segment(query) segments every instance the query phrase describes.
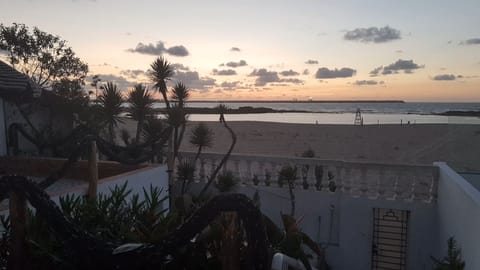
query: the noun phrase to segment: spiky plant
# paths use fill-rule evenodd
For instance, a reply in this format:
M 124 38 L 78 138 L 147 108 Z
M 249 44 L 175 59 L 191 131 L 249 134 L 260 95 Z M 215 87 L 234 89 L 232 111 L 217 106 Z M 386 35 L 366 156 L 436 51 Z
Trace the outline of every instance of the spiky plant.
M 132 91 L 130 91 L 128 95 L 127 102 L 129 106 L 127 110 L 132 118 L 137 121 L 137 127 L 135 139 L 135 143 L 139 143 L 145 121 L 147 117 L 153 114 L 153 106 L 154 100 L 152 95 L 150 91 L 145 86 L 141 84 L 137 84 Z
M 120 115 L 124 110 L 123 106 L 124 100 L 120 90 L 117 89 L 117 85 L 112 82 L 108 82 L 99 88 L 103 89 L 102 90 L 102 94 L 98 97 L 98 102 L 101 115 L 107 125 L 110 142 L 114 143 L 115 139 L 115 135 L 114 128 L 118 126 L 118 123 L 123 123 L 122 118 L 121 120 Z
M 186 87 L 183 83 L 179 82 L 177 82 L 172 91 L 171 98 L 172 101 L 176 102 L 179 107 L 184 107 L 186 101 L 190 96 L 190 89 Z
M 297 166 L 286 165 L 282 167 L 282 168 L 279 172 L 278 181 L 280 186 L 281 185 L 282 185 L 284 181 L 286 181 L 288 185 L 290 197 L 291 205 L 291 216 L 294 217 L 295 211 L 295 195 L 293 191 L 295 187 L 295 181 L 297 178 Z
M 195 162 L 192 160 L 188 159 L 184 159 L 178 164 L 177 169 L 177 180 L 181 181 L 182 183 L 181 191 L 181 195 L 185 194 L 188 184 L 194 181 L 195 169 Z
M 433 260 L 435 265 L 434 270 L 463 270 L 465 267 L 465 263 L 462 258 L 461 251 L 461 250 L 458 246 L 456 240 L 452 237 L 450 237 L 447 241 L 448 250 L 447 251 L 447 255 L 441 260 L 435 259 L 437 258 L 432 257 L 432 261 Z
M 174 73 L 173 67 L 171 65 L 166 59 L 162 57 L 158 57 L 151 65 L 151 71 L 149 72 L 149 76 L 151 80 L 154 84 L 154 88 L 158 90 L 162 94 L 167 110 L 170 106 L 167 95 L 168 90 L 166 84 L 168 80 L 170 80 Z
M 195 162 L 199 157 L 203 148 L 212 146 L 213 138 L 213 134 L 211 130 L 203 123 L 199 123 L 192 131 L 192 133 L 190 139 L 190 143 L 197 147 L 197 153 L 195 157 Z

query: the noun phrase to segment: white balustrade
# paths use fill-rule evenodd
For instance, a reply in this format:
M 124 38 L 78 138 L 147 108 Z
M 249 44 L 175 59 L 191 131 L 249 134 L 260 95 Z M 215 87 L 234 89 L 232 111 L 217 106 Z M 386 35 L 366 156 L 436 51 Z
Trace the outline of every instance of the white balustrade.
M 438 176 L 437 167 L 421 165 L 407 165 L 340 161 L 309 158 L 294 158 L 269 156 L 232 154 L 222 168 L 221 172 L 231 170 L 235 177 L 239 178 L 241 183 L 248 185 L 256 185 L 278 187 L 278 173 L 284 165 L 297 166 L 297 178 L 295 182 L 295 188 L 329 193 L 338 192 L 355 197 L 366 197 L 372 199 L 398 200 L 431 202 L 436 199 Z M 223 157 L 223 154 L 211 153 L 203 153 L 196 164 L 198 181 L 205 182 L 212 174 Z M 192 158 L 196 155 L 192 152 L 182 152 L 182 156 Z M 288 184 L 284 183 L 282 188 L 288 188 Z

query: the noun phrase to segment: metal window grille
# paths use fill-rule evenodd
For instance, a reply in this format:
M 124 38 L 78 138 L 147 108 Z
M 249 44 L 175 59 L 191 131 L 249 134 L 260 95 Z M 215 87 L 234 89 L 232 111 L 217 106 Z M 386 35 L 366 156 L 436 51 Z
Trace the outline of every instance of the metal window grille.
M 406 270 L 406 259 L 408 239 L 408 223 L 410 211 L 405 210 L 387 209 L 379 208 L 374 208 L 373 210 L 374 218 L 372 252 L 372 269 L 375 270 L 379 269 L 392 270 Z

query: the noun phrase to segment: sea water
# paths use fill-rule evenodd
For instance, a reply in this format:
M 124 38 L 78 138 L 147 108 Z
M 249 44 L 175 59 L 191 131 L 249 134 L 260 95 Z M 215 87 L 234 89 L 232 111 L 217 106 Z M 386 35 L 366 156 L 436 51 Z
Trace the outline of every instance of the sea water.
M 365 103 L 361 102 L 357 103 L 330 103 L 302 102 L 281 103 L 269 102 L 262 103 L 260 102 L 251 103 L 241 102 L 230 102 L 225 104 L 229 108 L 235 109 L 246 106 L 271 108 L 275 110 L 287 110 L 308 111 L 300 113 L 296 112 L 278 113 L 246 114 L 226 114 L 227 121 L 256 121 L 313 124 L 343 124 L 350 125 L 354 123 L 355 113 L 359 108 L 365 125 L 386 124 L 480 124 L 480 117 L 449 116 L 437 115 L 436 114 L 452 111 L 480 111 L 480 103 L 415 103 L 411 102 L 401 103 Z M 189 116 L 189 120 L 194 121 L 218 121 L 218 115 L 212 114 L 193 114 Z M 192 102 L 187 106 L 196 108 L 200 107 L 211 108 L 218 106 L 219 102 Z M 157 104 L 156 107 L 161 108 L 163 104 Z

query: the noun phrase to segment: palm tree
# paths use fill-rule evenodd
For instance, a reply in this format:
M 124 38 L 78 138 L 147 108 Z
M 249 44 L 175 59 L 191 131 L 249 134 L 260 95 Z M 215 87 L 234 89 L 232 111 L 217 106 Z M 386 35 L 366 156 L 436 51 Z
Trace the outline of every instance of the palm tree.
M 184 109 L 186 100 L 190 97 L 190 89 L 186 87 L 183 83 L 177 82 L 172 91 L 171 98 L 175 103 L 177 108 L 176 109 L 181 118 L 180 117 L 181 122 L 180 125 L 175 126 L 173 143 L 174 153 L 173 158 L 175 159 L 179 150 L 181 142 L 182 142 L 185 131 L 186 122 L 185 115 L 186 115 Z M 180 133 L 178 130 L 179 126 L 181 128 Z
M 174 71 L 171 65 L 162 57 L 158 57 L 151 65 L 151 71 L 149 74 L 150 79 L 154 82 L 154 87 L 162 94 L 167 110 L 170 106 L 167 96 L 168 89 L 166 83 L 174 75 Z
M 107 125 L 109 138 L 111 143 L 114 143 L 115 139 L 115 134 L 114 129 L 118 124 L 123 122 L 119 115 L 124 111 L 122 106 L 124 102 L 124 99 L 121 93 L 117 88 L 117 85 L 109 81 L 108 83 L 100 87 L 103 90 L 101 94 L 98 98 L 99 109 L 102 117 Z
M 165 104 L 167 112 L 171 107 L 168 100 L 167 93 L 168 91 L 166 83 L 172 77 L 174 73 L 172 66 L 162 57 L 158 57 L 151 65 L 151 69 L 152 69 L 149 73 L 149 77 L 153 82 L 156 89 L 162 94 Z M 174 142 L 174 138 L 170 135 L 168 142 L 167 157 L 167 161 L 168 171 L 172 172 L 175 166 Z M 169 172 L 169 182 L 171 183 L 173 180 L 173 175 Z
M 190 89 L 186 87 L 183 83 L 179 82 L 177 82 L 172 91 L 171 98 L 172 100 L 176 102 L 178 106 L 183 108 L 187 99 L 189 98 L 190 94 Z
M 168 124 L 173 128 L 173 134 L 172 141 L 173 143 L 172 160 L 173 161 L 172 166 L 175 166 L 175 159 L 178 153 L 185 128 L 186 122 L 187 122 L 186 115 L 184 109 L 176 105 L 170 107 L 166 112 L 166 116 Z M 178 131 L 181 126 L 181 132 Z
M 145 120 L 148 116 L 153 114 L 153 106 L 154 100 L 152 95 L 150 91 L 145 86 L 141 84 L 137 84 L 132 91 L 129 92 L 127 100 L 129 106 L 127 110 L 130 114 L 133 119 L 137 121 L 137 127 L 135 139 L 135 143 L 138 144 L 141 136 Z
M 194 145 L 198 148 L 197 153 L 194 160 L 196 162 L 200 156 L 201 152 L 204 147 L 211 147 L 213 139 L 212 132 L 204 123 L 199 123 L 192 131 L 192 133 L 190 139 L 190 143 Z

